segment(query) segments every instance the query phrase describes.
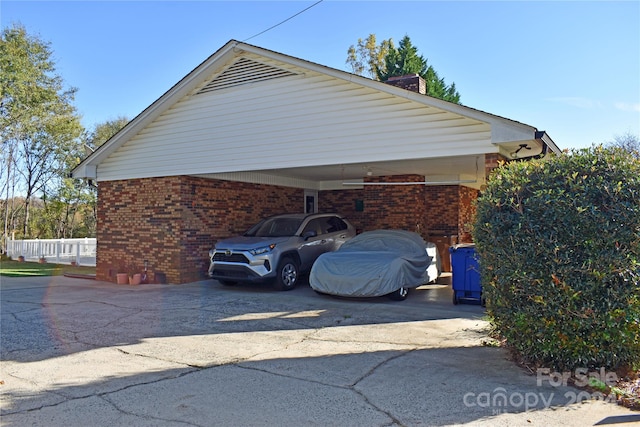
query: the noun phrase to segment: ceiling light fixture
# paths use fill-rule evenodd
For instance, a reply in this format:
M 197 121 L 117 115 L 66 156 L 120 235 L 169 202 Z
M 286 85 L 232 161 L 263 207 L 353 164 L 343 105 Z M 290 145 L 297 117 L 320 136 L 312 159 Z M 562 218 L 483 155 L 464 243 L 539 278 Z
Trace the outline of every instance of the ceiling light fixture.
M 527 145 L 529 144 L 525 143 L 522 143 L 524 144 L 520 144 L 518 149 L 515 151 L 511 153 L 510 153 L 513 158 L 517 158 L 520 151 L 524 149 L 529 150 L 533 149 Z

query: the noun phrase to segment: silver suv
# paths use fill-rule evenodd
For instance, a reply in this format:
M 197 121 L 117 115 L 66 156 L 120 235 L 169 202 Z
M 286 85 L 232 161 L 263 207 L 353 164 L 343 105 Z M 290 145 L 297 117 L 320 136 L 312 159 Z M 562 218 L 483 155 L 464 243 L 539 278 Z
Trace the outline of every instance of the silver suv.
M 248 230 L 244 235 L 219 241 L 209 253 L 211 261 L 208 272 L 210 277 L 226 285 L 232 285 L 238 282 L 256 282 L 273 280 L 275 288 L 279 290 L 289 290 L 295 287 L 301 274 L 308 272 L 316 259 L 323 253 L 337 250 L 347 240 L 355 236 L 356 230 L 346 219 L 336 214 L 287 214 L 270 217 L 263 220 Z

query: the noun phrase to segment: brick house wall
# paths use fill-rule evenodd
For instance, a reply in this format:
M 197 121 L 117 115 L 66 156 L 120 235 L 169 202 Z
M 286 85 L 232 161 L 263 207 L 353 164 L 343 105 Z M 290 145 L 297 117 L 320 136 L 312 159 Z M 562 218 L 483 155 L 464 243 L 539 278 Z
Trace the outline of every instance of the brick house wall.
M 458 235 L 462 236 L 460 241 L 471 242 L 468 224 L 473 220 L 475 212 L 473 204 L 479 192 L 474 189 L 458 185 L 434 186 L 418 185 L 365 185 L 362 189 L 323 191 L 319 192 L 319 210 L 339 212 L 347 217 L 358 229 L 365 231 L 381 228 L 393 228 L 414 231 L 427 239 L 433 236 L 454 236 L 457 243 Z M 369 178 L 368 182 L 384 182 L 388 183 L 423 182 L 425 177 L 416 175 L 397 176 Z M 356 201 L 362 201 L 363 211 L 356 211 Z
M 168 283 L 187 283 L 205 278 L 208 265 L 208 252 L 217 240 L 239 234 L 264 217 L 287 212 L 303 212 L 304 190 L 294 188 L 208 179 L 184 176 L 173 177 L 108 181 L 99 183 L 97 242 L 97 280 L 113 281 L 116 273 L 123 270 L 123 265 L 132 264 L 141 271 L 147 260 L 151 280 L 159 276 Z M 478 190 L 458 185 L 429 186 L 417 185 L 366 185 L 360 189 L 320 191 L 318 199 L 319 211 L 340 213 L 346 216 L 359 231 L 366 231 L 381 228 L 391 228 L 415 231 L 427 240 L 436 241 L 440 245 L 472 241 L 469 226 L 475 214 L 474 200 L 478 197 Z M 400 175 L 396 176 L 366 178 L 368 182 L 398 183 L 423 181 L 425 177 L 417 175 Z M 488 174 L 503 158 L 498 154 L 485 156 L 485 169 Z
M 475 207 L 474 203 L 479 194 L 478 190 L 460 185 L 446 185 L 442 186 L 430 186 L 425 188 L 425 196 L 427 208 L 426 222 L 429 232 L 427 240 L 436 244 L 442 260 L 442 271 L 451 271 L 449 247 L 458 243 L 467 243 L 472 242 L 469 224 L 473 221 L 475 213 Z
M 424 186 L 417 184 L 415 185 L 365 185 L 364 190 L 364 211 L 366 215 L 365 228 L 369 230 L 378 229 L 401 229 L 416 232 L 424 237 L 429 233 L 425 226 L 425 201 L 423 196 Z M 418 175 L 399 175 L 383 177 L 366 178 L 365 182 L 399 183 L 412 182 L 423 182 L 425 177 Z
M 366 215 L 365 211 L 358 211 L 356 205 L 358 201 L 364 202 L 364 191 L 361 189 L 350 189 L 346 190 L 327 190 L 319 191 L 318 198 L 318 212 L 334 212 L 344 215 L 355 228 L 360 231 L 365 231 L 367 225 L 366 220 Z
M 500 154 L 496 153 L 491 153 L 489 154 L 485 154 L 485 176 L 488 178 L 491 172 L 498 167 L 503 163 L 509 160 Z
M 431 186 L 425 187 L 424 195 L 427 212 L 426 217 L 426 226 L 429 230 L 431 235 L 436 235 L 440 236 L 449 235 L 458 235 L 458 222 L 459 209 L 458 205 L 459 199 L 459 185 L 444 185 L 442 186 Z
M 319 192 L 319 210 L 337 212 L 345 215 L 354 226 L 361 231 L 368 231 L 380 228 L 402 229 L 416 232 L 426 238 L 433 232 L 434 224 L 438 227 L 443 227 L 447 230 L 457 230 L 458 225 L 457 207 L 450 205 L 458 203 L 456 191 L 442 192 L 433 190 L 443 187 L 427 187 L 417 184 L 415 185 L 366 185 L 361 189 L 323 191 Z M 383 182 L 388 183 L 423 182 L 425 177 L 416 175 L 394 176 L 369 178 L 367 182 Z M 444 205 L 447 209 L 439 209 L 432 213 L 432 203 L 439 208 Z M 357 202 L 361 202 L 362 212 L 356 209 Z M 451 211 L 449 215 L 442 215 L 445 210 Z M 440 215 L 440 219 L 436 220 L 436 215 Z M 441 232 L 436 228 L 435 233 Z M 429 194 L 433 195 L 430 201 Z
M 113 281 L 116 273 L 126 264 L 132 264 L 141 271 L 144 265 L 144 259 L 148 261 L 150 280 L 163 275 L 168 283 L 186 283 L 204 278 L 208 265 L 208 251 L 219 239 L 242 233 L 261 218 L 285 212 L 303 212 L 303 190 L 291 188 L 179 176 L 173 177 L 100 182 L 99 187 L 97 240 L 98 244 L 96 276 L 98 280 Z
M 475 201 L 479 194 L 478 190 L 468 187 L 460 185 L 448 185 L 444 186 L 431 186 L 426 188 L 425 195 L 427 206 L 427 226 L 430 231 L 430 236 L 453 236 L 452 243 L 468 243 L 472 242 L 470 227 L 475 215 Z

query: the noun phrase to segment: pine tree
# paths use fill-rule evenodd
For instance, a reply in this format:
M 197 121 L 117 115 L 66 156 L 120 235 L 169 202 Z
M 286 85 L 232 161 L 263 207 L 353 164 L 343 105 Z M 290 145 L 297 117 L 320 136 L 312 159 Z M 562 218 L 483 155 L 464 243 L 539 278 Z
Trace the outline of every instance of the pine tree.
M 399 44 L 399 48 L 395 48 L 392 39 L 385 40 L 377 47 L 375 43 L 375 34 L 370 34 L 366 40 L 359 39 L 357 47 L 352 45 L 348 51 L 347 63 L 351 65 L 354 73 L 361 75 L 366 71 L 374 78 L 384 82 L 391 77 L 412 74 L 418 74 L 426 81 L 426 94 L 430 96 L 454 103 L 460 103 L 460 96 L 454 83 L 447 85 L 444 79 L 440 77 L 435 70 L 422 55 L 419 55 L 417 47 L 413 46 L 410 39 L 406 34 Z

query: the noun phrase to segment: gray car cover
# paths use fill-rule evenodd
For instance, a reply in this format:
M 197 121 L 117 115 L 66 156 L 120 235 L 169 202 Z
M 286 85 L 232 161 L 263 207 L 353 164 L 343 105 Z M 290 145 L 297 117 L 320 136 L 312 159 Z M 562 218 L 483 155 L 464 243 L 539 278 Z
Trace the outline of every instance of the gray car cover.
M 416 233 L 399 230 L 377 230 L 363 233 L 344 243 L 337 251 L 322 254 L 315 262 L 310 273 L 309 282 L 312 288 L 319 292 L 334 295 L 358 297 L 366 297 L 386 295 L 395 291 L 402 287 L 416 287 L 424 284 L 426 268 L 431 264 L 431 257 L 427 254 L 425 241 Z

